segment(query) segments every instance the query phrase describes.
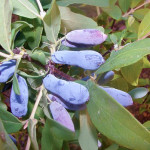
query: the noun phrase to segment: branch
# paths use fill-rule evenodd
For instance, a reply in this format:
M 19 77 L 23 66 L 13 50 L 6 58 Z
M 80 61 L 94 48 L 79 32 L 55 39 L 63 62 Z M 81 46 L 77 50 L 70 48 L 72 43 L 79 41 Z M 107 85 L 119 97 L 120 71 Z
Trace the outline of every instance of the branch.
M 128 12 L 123 15 L 122 17 L 127 17 L 128 16 L 138 9 L 149 3 L 150 3 L 150 0 L 149 0 L 147 1 L 146 1 L 142 4 L 138 6 L 137 7 L 132 9 Z

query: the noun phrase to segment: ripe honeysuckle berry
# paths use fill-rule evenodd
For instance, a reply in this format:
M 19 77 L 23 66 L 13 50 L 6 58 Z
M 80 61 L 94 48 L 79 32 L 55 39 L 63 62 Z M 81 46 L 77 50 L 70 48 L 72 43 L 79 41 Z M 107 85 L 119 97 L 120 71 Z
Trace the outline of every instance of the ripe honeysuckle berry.
M 54 120 L 67 128 L 73 132 L 75 132 L 74 124 L 73 123 L 69 114 L 65 108 L 60 104 L 55 101 L 53 102 L 49 105 L 49 107 L 50 111 Z
M 0 83 L 4 83 L 4 82 L 8 81 L 8 79 L 12 76 L 13 76 L 15 70 L 16 64 L 16 60 L 11 60 L 3 62 L 0 66 Z
M 28 98 L 28 87 L 25 79 L 22 77 L 18 75 L 17 76 L 19 86 L 20 94 L 21 95 L 17 95 L 14 91 L 13 85 L 12 88 L 10 98 L 10 103 L 11 111 L 15 116 L 20 117 L 25 116 L 27 112 Z
M 108 82 L 113 79 L 114 76 L 114 72 L 113 71 L 110 71 L 103 73 L 98 80 L 97 84 L 98 83 L 100 85 L 106 84 Z M 81 79 L 81 80 L 86 81 L 90 79 L 90 76 L 93 77 L 96 75 L 93 73 L 89 76 L 87 76 Z M 96 77 L 97 78 L 99 75 L 96 76 Z
M 95 51 L 90 50 L 78 51 L 67 51 L 63 50 L 65 51 L 58 51 L 52 54 L 51 58 L 53 62 L 60 64 L 64 64 L 73 65 L 80 67 L 87 70 L 95 70 L 99 68 L 105 61 L 101 54 Z
M 86 108 L 86 104 L 81 104 L 79 105 L 75 104 L 71 104 L 56 96 L 51 94 L 48 95 L 51 100 L 54 101 L 55 101 L 59 103 L 65 108 L 69 110 L 82 110 Z
M 65 101 L 68 103 L 76 105 L 81 105 L 85 103 L 87 100 L 88 102 L 89 97 L 89 93 L 87 88 L 82 85 L 81 84 L 70 81 L 66 81 L 61 79 L 56 78 L 54 75 L 50 74 L 49 74 L 43 79 L 43 83 L 46 89 L 59 97 L 60 97 Z
M 97 82 L 99 85 L 103 85 L 107 83 L 113 79 L 114 77 L 114 72 L 113 71 L 109 71 L 104 73 L 100 76 L 100 77 Z
M 99 30 L 95 29 L 82 29 L 80 30 L 74 30 L 68 33 L 66 36 L 67 41 L 71 42 L 73 45 L 73 43 L 76 44 L 86 45 L 90 45 L 94 46 L 102 43 L 106 40 L 107 37 L 108 36 Z
M 132 97 L 127 93 L 125 92 L 114 88 L 106 87 L 99 86 L 100 88 L 104 90 L 112 97 L 119 103 L 123 106 L 126 107 L 132 105 L 133 103 Z
M 74 48 L 83 48 L 92 47 L 94 45 L 90 45 L 86 44 L 87 45 L 83 44 L 78 44 L 72 43 L 68 41 L 66 39 L 62 41 L 61 44 L 67 47 Z

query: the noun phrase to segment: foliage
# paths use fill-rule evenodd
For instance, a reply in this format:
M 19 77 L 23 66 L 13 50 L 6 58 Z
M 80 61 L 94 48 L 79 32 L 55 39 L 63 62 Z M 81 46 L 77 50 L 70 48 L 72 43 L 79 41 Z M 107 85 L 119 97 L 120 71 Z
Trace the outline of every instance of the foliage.
M 17 136 L 27 131 L 27 140 L 24 149 L 45 150 L 53 150 L 70 149 L 71 145 L 78 145 L 84 150 L 131 150 L 150 150 L 150 125 L 149 121 L 142 124 L 130 113 L 126 107 L 135 103 L 142 103 L 150 107 L 150 79 L 141 79 L 140 75 L 143 68 L 150 68 L 150 63 L 147 57 L 150 53 L 150 24 L 149 20 L 150 16 L 150 0 L 50 0 L 10 0 L 1 0 L 0 9 L 0 58 L 1 62 L 0 69 L 0 146 L 2 150 L 12 149 L 15 150 L 20 149 L 20 144 Z M 91 18 L 83 11 L 92 8 L 97 12 L 95 17 Z M 11 142 L 16 140 L 10 135 L 13 135 L 16 139 L 18 144 Z M 14 22 L 12 20 L 13 16 L 17 18 Z M 7 99 L 5 94 L 7 92 Z

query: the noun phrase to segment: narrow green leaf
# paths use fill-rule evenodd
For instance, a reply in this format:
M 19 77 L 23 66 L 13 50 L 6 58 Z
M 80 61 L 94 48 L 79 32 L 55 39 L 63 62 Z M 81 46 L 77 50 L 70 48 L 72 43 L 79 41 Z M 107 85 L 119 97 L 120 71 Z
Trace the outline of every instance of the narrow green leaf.
M 125 13 L 129 8 L 131 4 L 131 0 L 119 0 L 119 5 L 123 12 Z
M 43 30 L 42 22 L 39 18 L 31 19 L 25 18 L 20 19 L 29 23 L 34 27 L 32 28 L 28 27 L 28 26 L 24 28 L 23 29 L 22 31 L 27 41 L 27 43 L 30 48 L 30 49 L 34 49 L 35 47 L 39 47 L 39 45 L 40 43 Z
M 14 47 L 14 41 L 18 32 L 22 29 L 27 26 L 31 28 L 33 27 L 33 25 L 28 23 L 24 21 L 17 21 L 11 24 L 12 28 L 11 41 L 11 49 L 15 48 Z
M 43 19 L 44 23 L 44 27 L 46 34 L 47 38 L 50 42 L 55 43 L 55 42 L 57 39 L 60 28 L 61 20 L 59 9 L 56 3 L 56 0 L 52 0 L 51 5 L 51 6 L 48 10 L 44 18 Z
M 118 150 L 119 146 L 116 144 L 112 144 L 112 145 L 105 149 L 106 150 Z
M 39 61 L 41 64 L 46 65 L 46 57 L 44 53 L 42 52 L 44 51 L 39 50 L 34 51 L 31 55 L 30 55 L 32 59 Z
M 98 27 L 96 22 L 92 19 L 82 15 L 78 14 L 75 13 L 70 10 L 70 8 L 66 7 L 59 7 L 61 16 L 61 33 L 65 34 L 67 32 L 77 29 L 95 28 Z
M 143 68 L 150 68 L 150 62 L 147 57 L 144 57 L 143 60 Z
M 96 74 L 98 74 L 108 71 L 116 69 L 127 66 L 131 64 L 135 63 L 148 54 L 150 54 L 150 39 L 145 39 L 143 40 L 137 41 L 131 44 L 129 44 L 120 50 L 117 51 L 113 51 L 112 55 L 108 58 L 104 64 L 102 65 L 101 66 L 96 72 Z
M 128 89 L 128 84 L 126 80 L 122 77 L 118 77 L 118 78 L 112 80 L 108 83 L 106 85 L 114 88 L 119 89 L 123 91 L 126 91 L 127 93 Z
M 98 148 L 98 140 L 96 130 L 92 123 L 91 122 L 91 121 L 88 114 L 87 110 L 84 110 L 80 112 L 80 131 L 79 138 L 78 138 L 80 146 L 81 146 L 82 150 L 97 150 Z
M 131 8 L 133 8 L 137 6 L 142 0 L 132 0 L 131 4 Z
M 13 142 L 10 138 L 5 130 L 1 120 L 0 118 L 0 149 L 3 150 L 17 150 L 17 148 Z
M 133 15 L 134 17 L 141 21 L 142 21 L 145 15 L 150 11 L 149 8 L 142 8 L 144 9 L 139 9 L 134 12 Z
M 57 0 L 57 4 L 61 6 L 67 6 L 71 4 L 84 4 L 96 6 L 103 7 L 108 7 L 109 5 L 109 0 Z
M 124 107 L 119 104 L 109 95 L 103 90 L 98 87 L 97 85 L 90 81 L 89 81 L 87 86 L 89 90 L 90 94 L 90 99 L 87 105 L 87 108 L 91 119 L 93 123 L 99 132 L 103 134 L 113 141 L 114 141 L 120 145 L 130 149 L 143 150 L 149 150 L 150 148 L 150 132 L 127 111 Z
M 13 133 L 19 131 L 22 127 L 23 126 L 21 122 L 20 122 L 18 118 L 17 118 L 12 114 L 6 110 L 5 110 L 2 108 L 0 108 L 0 117 L 3 123 L 5 128 L 8 133 Z
M 0 6 L 0 44 L 4 49 L 10 53 L 11 51 L 10 47 L 11 41 L 11 23 L 12 9 L 12 5 L 10 0 L 2 0 Z
M 13 79 L 13 86 L 14 92 L 18 95 L 20 95 L 20 91 L 17 77 L 16 78 L 16 74 L 14 74 Z
M 41 75 L 36 76 L 30 75 L 29 75 L 26 73 L 22 71 L 18 71 L 18 74 L 22 76 L 27 78 L 31 78 L 36 79 L 44 77 L 48 72 L 49 70 L 48 71 Z
M 150 10 L 144 17 L 141 23 L 140 24 L 138 32 L 138 39 L 139 39 L 150 33 L 150 24 L 149 20 L 150 16 Z
M 51 125 L 48 119 L 47 118 L 43 131 L 42 130 L 42 135 L 41 144 L 42 150 L 61 150 L 63 142 L 63 140 L 55 136 L 52 128 L 51 127 L 50 129 Z
M 128 66 L 124 67 L 121 68 L 121 72 L 123 76 L 126 80 L 127 81 L 129 81 L 127 82 L 134 86 L 137 86 L 138 84 L 138 80 L 142 70 L 143 66 L 143 59 L 142 59 L 137 62 Z
M 113 18 L 117 20 L 119 20 L 120 19 L 122 14 L 120 8 L 118 6 L 114 5 L 115 6 L 111 6 L 107 8 L 103 8 L 103 12 L 104 11 Z
M 39 149 L 36 137 L 36 125 L 38 121 L 35 119 L 33 120 L 29 120 L 28 125 L 28 129 L 30 138 L 32 143 L 33 149 L 38 150 L 39 150 Z
M 33 4 L 31 3 L 27 0 L 11 0 L 13 5 L 13 14 L 14 14 L 28 18 L 34 18 L 38 17 L 41 18 L 37 10 L 34 6 L 35 5 L 31 5 Z

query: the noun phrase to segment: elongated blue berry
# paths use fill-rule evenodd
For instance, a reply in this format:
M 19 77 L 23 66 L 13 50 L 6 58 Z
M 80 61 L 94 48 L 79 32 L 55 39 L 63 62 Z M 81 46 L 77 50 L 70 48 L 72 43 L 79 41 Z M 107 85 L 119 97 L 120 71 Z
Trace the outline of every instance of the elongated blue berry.
M 20 94 L 21 95 L 17 95 L 14 91 L 13 85 L 12 88 L 10 98 L 10 103 L 11 111 L 15 116 L 20 117 L 25 116 L 27 112 L 28 96 L 28 87 L 25 79 L 22 77 L 18 75 L 17 76 L 19 86 Z
M 110 71 L 103 73 L 100 77 L 97 83 L 101 85 L 103 85 L 112 80 L 114 76 L 114 72 L 113 71 Z
M 83 44 L 78 44 L 70 42 L 65 39 L 65 40 L 62 41 L 61 44 L 67 47 L 76 48 L 83 48 L 92 47 L 94 45 L 85 44 L 87 45 Z
M 64 126 L 70 130 L 74 132 L 75 132 L 74 125 L 69 114 L 65 108 L 60 104 L 55 101 L 53 102 L 49 105 L 50 111 L 52 115 L 54 120 L 60 123 L 60 124 Z
M 105 61 L 101 54 L 95 51 L 89 50 L 86 50 L 82 51 L 58 51 L 53 54 L 52 55 L 51 57 L 53 62 L 60 64 L 64 64 L 73 65 L 80 67 L 84 69 L 91 70 L 95 70 L 99 68 Z
M 0 66 L 0 83 L 6 82 L 14 73 L 16 65 L 16 60 L 11 60 L 3 62 Z
M 79 105 L 75 104 L 71 104 L 60 98 L 54 95 L 50 94 L 48 95 L 51 100 L 54 101 L 58 102 L 59 103 L 65 108 L 69 110 L 82 110 L 86 108 L 86 104 L 81 104 Z
M 98 86 L 104 90 L 112 97 L 119 103 L 123 106 L 126 106 L 124 107 L 132 105 L 133 103 L 132 97 L 127 93 L 125 92 L 114 88 L 106 87 Z
M 66 39 L 70 42 L 74 43 L 75 44 L 88 45 L 92 45 L 94 46 L 102 43 L 106 40 L 107 36 L 106 34 L 105 34 L 99 30 L 95 29 L 83 29 L 79 30 L 74 30 L 70 32 L 66 35 Z
M 43 79 L 43 83 L 46 89 L 54 94 L 55 94 L 60 97 L 65 101 L 71 104 L 76 104 L 74 105 L 78 104 L 76 105 L 84 104 L 87 100 L 88 102 L 89 97 L 89 93 L 87 89 L 87 88 L 82 85 L 71 81 L 67 81 L 60 79 L 56 78 L 54 75 L 50 74 L 49 74 Z

